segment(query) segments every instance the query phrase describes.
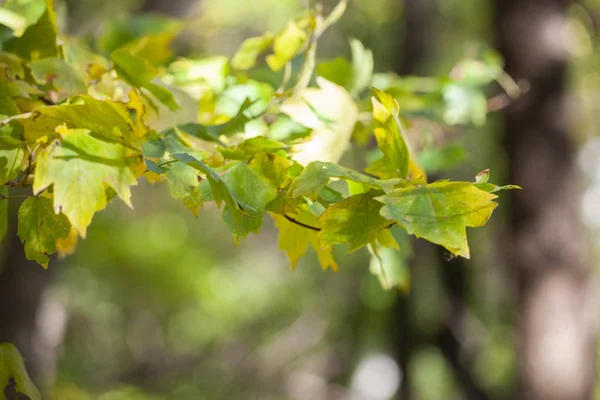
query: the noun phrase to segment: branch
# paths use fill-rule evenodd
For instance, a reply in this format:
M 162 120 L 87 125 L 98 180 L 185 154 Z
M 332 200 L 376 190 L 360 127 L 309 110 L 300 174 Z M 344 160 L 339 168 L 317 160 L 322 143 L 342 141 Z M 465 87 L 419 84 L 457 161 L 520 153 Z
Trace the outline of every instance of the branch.
M 312 226 L 307 224 L 305 224 L 287 215 L 283 215 L 287 220 L 299 226 L 316 231 L 320 231 L 323 229 L 316 227 Z
M 316 227 L 312 226 L 301 222 L 287 215 L 283 215 L 284 219 L 285 218 L 292 223 L 305 228 L 316 231 L 320 231 L 323 229 Z M 384 228 L 385 229 L 389 229 L 398 223 L 395 221 L 393 221 Z

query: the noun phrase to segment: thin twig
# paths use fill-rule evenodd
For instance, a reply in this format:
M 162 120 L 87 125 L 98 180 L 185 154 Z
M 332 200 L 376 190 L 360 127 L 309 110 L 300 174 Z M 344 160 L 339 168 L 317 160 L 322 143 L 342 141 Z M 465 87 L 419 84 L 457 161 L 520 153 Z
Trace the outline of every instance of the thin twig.
M 283 215 L 287 220 L 299 226 L 316 231 L 320 231 L 323 229 L 316 227 L 312 226 L 307 224 L 305 224 L 287 215 Z
M 312 226 L 301 222 L 287 215 L 283 215 L 287 220 L 297 225 L 311 230 L 318 231 L 322 231 L 322 229 L 317 227 Z M 393 221 L 384 228 L 385 229 L 389 229 L 398 223 L 395 221 Z

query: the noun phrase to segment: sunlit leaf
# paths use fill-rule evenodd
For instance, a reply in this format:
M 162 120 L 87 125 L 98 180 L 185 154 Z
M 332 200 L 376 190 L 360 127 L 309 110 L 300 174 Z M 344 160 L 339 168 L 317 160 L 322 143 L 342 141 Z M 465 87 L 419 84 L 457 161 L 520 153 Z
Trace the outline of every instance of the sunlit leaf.
M 270 33 L 265 33 L 264 35 L 256 37 L 252 37 L 245 40 L 232 58 L 231 64 L 234 69 L 245 70 L 252 68 L 256 63 L 258 56 L 268 48 L 273 41 L 274 36 Z
M 497 204 L 491 201 L 498 197 L 478 189 L 473 183 L 440 181 L 425 185 L 408 183 L 399 185 L 394 191 L 378 198 L 386 204 L 381 210 L 381 215 L 400 224 L 408 233 L 443 246 L 453 254 L 468 258 L 470 256 L 466 232 L 466 227 L 479 227 L 484 225 L 490 217 Z
M 410 155 L 408 147 L 403 136 L 401 124 L 399 117 L 399 107 L 397 102 L 391 96 L 384 92 L 375 90 L 376 97 L 372 97 L 374 119 L 377 121 L 378 125 L 374 132 L 379 148 L 383 154 L 381 158 L 370 165 L 365 171 L 383 179 L 394 178 L 407 178 L 409 173 Z
M 276 225 L 279 230 L 279 237 L 278 244 L 280 249 L 286 253 L 289 259 L 292 270 L 296 267 L 298 261 L 306 252 L 310 244 L 315 251 L 319 262 L 323 270 L 330 268 L 335 271 L 338 271 L 338 266 L 333 257 L 332 247 L 322 244 L 317 235 L 318 232 L 307 228 L 292 222 L 285 217 L 281 215 L 271 213 Z M 310 226 L 317 226 L 316 218 L 306 210 L 299 210 L 299 212 L 293 216 L 294 220 Z
M 87 228 L 96 212 L 105 208 L 107 199 L 105 187 L 110 187 L 131 208 L 130 196 L 131 198 L 130 186 L 137 184 L 136 178 L 125 163 L 128 153 L 127 149 L 120 145 L 99 140 L 91 136 L 89 130 L 79 129 L 72 130 L 64 127 L 58 131 L 63 135 L 62 140 L 52 145 L 39 154 L 37 159 L 34 178 L 33 189 L 36 194 L 53 185 L 54 200 L 54 209 L 66 215 L 70 222 L 78 231 L 81 236 L 85 237 Z
M 266 61 L 270 68 L 274 71 L 278 71 L 282 69 L 286 63 L 292 59 L 304 45 L 308 37 L 307 33 L 294 22 L 289 22 L 285 29 L 274 38 L 273 45 L 273 54 L 267 56 Z
M 77 229 L 71 226 L 69 233 L 65 238 L 58 238 L 56 241 L 56 250 L 58 255 L 61 259 L 73 254 L 76 249 L 78 241 L 78 234 Z
M 17 120 L 24 126 L 24 136 L 29 141 L 35 141 L 45 136 L 53 137 L 57 127 L 64 124 L 69 129 L 87 129 L 95 136 L 103 140 L 122 144 L 132 149 L 139 149 L 140 145 L 136 133 L 136 129 L 127 109 L 125 104 L 111 101 L 102 101 L 85 95 L 80 97 L 72 103 L 63 105 L 42 107 L 37 109 L 29 116 Z
M 372 79 L 374 67 L 374 63 L 372 51 L 365 48 L 361 41 L 355 39 L 351 39 L 350 44 L 352 52 L 352 68 L 351 83 L 349 86 L 350 94 L 357 95 L 359 94 L 369 87 Z
M 338 162 L 347 148 L 358 116 L 358 109 L 348 92 L 344 88 L 317 76 L 318 88 L 307 88 L 296 96 L 285 101 L 280 108 L 282 112 L 286 114 L 295 122 L 313 130 L 308 140 L 295 147 L 294 159 L 304 165 L 317 160 L 323 161 Z

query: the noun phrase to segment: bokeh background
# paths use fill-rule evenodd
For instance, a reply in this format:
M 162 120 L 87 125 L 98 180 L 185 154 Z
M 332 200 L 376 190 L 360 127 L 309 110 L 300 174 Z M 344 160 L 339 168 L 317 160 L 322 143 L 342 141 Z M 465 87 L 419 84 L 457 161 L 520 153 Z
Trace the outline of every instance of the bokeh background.
M 408 115 L 415 120 L 430 118 L 429 128 L 465 148 L 451 153 L 451 168 L 436 176 L 471 181 L 477 172 L 490 167 L 494 183 L 522 185 L 523 192 L 501 195 L 501 204 L 486 228 L 469 231 L 472 259 L 450 259 L 439 249 L 422 241 L 404 240 L 398 262 L 402 289 L 384 290 L 369 269 L 369 253 L 339 254 L 340 272 L 322 271 L 311 253 L 291 272 L 285 254 L 277 249 L 277 231 L 268 219 L 263 230 L 235 247 L 217 211 L 207 206 L 196 219 L 181 203 L 171 198 L 165 184 L 151 185 L 144 181 L 133 192 L 134 211 L 116 202 L 98 215 L 74 255 L 55 261 L 47 272 L 24 259 L 17 237 L 5 241 L 0 266 L 0 339 L 17 337 L 31 373 L 48 400 L 267 399 L 309 400 L 584 399 L 600 398 L 596 367 L 599 351 L 595 339 L 599 314 L 596 279 L 600 222 L 599 56 L 600 0 L 351 0 L 344 18 L 325 35 L 319 49 L 320 60 L 350 55 L 348 38 L 357 38 L 373 51 L 376 71 L 421 76 L 448 76 L 462 59 L 504 58 L 507 71 L 520 86 L 524 94 L 516 101 L 501 98 L 483 123 L 446 124 L 427 114 Z M 174 44 L 179 55 L 232 55 L 246 37 L 280 29 L 305 9 L 309 0 L 57 0 L 63 31 L 84 37 L 100 37 L 117 24 L 127 27 L 147 12 L 183 18 L 186 28 Z M 361 165 L 365 152 L 353 148 L 344 156 L 343 165 Z M 502 92 L 490 84 L 489 98 Z

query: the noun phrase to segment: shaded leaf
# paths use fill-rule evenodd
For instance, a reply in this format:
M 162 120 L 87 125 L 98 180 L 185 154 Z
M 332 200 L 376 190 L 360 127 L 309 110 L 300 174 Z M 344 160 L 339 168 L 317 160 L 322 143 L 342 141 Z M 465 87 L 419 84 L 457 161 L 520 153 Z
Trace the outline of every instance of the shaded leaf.
M 17 133 L 18 130 L 16 126 L 12 124 L 8 124 L 0 127 L 0 185 L 16 178 L 22 169 L 22 163 L 26 153 L 25 148 L 25 144 L 19 140 L 21 135 Z
M 46 268 L 48 267 L 49 258 L 56 250 L 56 240 L 62 238 L 66 238 L 69 233 L 71 226 L 66 216 L 61 213 L 55 213 L 51 199 L 39 196 L 33 196 L 26 199 L 19 208 L 18 215 L 18 236 L 24 244 L 26 258 L 36 262 Z
M 338 203 L 329 206 L 325 211 L 318 219 L 319 225 L 322 229 L 319 236 L 323 244 L 328 245 L 349 243 L 349 251 L 353 251 L 374 241 L 382 230 L 386 228 L 390 223 L 379 214 L 383 204 L 373 199 L 371 195 L 364 193 L 352 196 Z
M 7 387 L 12 384 L 14 385 L 15 394 L 18 393 L 25 395 L 31 400 L 41 400 L 40 394 L 28 375 L 23 358 L 17 348 L 12 343 L 0 343 L 0 391 L 4 394 Z
M 240 222 L 227 217 L 227 213 L 224 213 L 224 220 L 229 226 L 234 236 L 236 243 L 251 232 L 256 232 L 260 229 L 265 211 L 268 204 L 277 197 L 277 189 L 270 184 L 257 170 L 244 163 L 238 163 L 226 172 L 223 176 L 223 180 L 235 198 L 240 204 L 244 213 Z
M 219 208 L 223 202 L 224 203 L 234 210 L 238 210 L 234 214 L 234 219 L 241 220 L 241 214 L 239 211 L 239 205 L 237 199 L 234 198 L 233 194 L 220 176 L 214 171 L 198 159 L 189 154 L 181 153 L 178 154 L 173 154 L 173 157 L 186 164 L 204 173 L 209 182 L 214 200 Z
M 68 98 L 79 94 L 83 94 L 87 92 L 87 88 L 83 75 L 70 64 L 62 59 L 56 58 L 45 58 L 40 60 L 32 61 L 27 64 L 31 71 L 34 78 L 38 84 L 52 84 L 57 91 L 60 100 L 64 100 Z
M 172 197 L 178 199 L 182 199 L 184 203 L 192 212 L 196 216 L 198 216 L 198 208 L 208 201 L 213 201 L 211 192 L 204 187 L 200 187 L 200 178 L 197 170 L 192 167 L 182 163 L 174 163 L 169 166 L 167 173 L 167 179 Z
M 125 47 L 114 51 L 110 56 L 115 64 L 115 68 L 120 76 L 134 87 L 147 89 L 154 96 L 171 110 L 175 110 L 179 108 L 172 94 L 168 89 L 153 82 L 154 78 L 158 75 L 158 72 L 146 59 L 136 56 L 131 49 Z

